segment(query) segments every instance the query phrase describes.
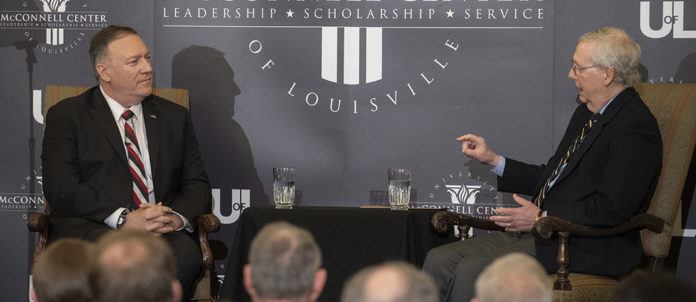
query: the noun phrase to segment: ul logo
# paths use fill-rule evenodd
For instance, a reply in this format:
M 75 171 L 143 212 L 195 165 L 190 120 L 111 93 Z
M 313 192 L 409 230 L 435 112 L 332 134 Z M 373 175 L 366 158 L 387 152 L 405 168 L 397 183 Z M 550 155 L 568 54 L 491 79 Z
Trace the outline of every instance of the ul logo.
M 219 218 L 222 224 L 231 224 L 236 222 L 244 209 L 250 207 L 250 190 L 246 189 L 231 189 L 231 213 L 228 215 L 223 215 L 221 212 L 221 208 L 220 203 L 222 202 L 220 194 L 220 189 L 213 189 L 212 193 L 214 201 L 213 213 Z
M 684 10 L 684 1 L 664 1 L 662 10 L 661 27 L 654 31 L 650 25 L 650 1 L 640 1 L 640 29 L 645 36 L 656 39 L 666 37 L 672 30 L 673 34 L 673 38 L 696 38 L 696 30 L 684 30 L 684 19 L 685 15 Z

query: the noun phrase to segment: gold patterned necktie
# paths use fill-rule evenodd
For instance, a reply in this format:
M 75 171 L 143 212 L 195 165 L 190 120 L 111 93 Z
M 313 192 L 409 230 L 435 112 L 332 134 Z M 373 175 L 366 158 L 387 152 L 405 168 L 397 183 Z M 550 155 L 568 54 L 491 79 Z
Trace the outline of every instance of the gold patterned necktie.
M 567 162 L 572 155 L 578 148 L 590 130 L 597 121 L 599 114 L 593 114 L 591 117 L 583 127 L 580 134 L 578 135 L 570 146 L 566 153 L 565 153 L 552 173 L 547 179 L 540 191 L 537 195 L 534 201 L 535 205 L 540 208 L 549 189 L 552 181 L 557 178 L 558 174 L 561 172 L 562 168 Z

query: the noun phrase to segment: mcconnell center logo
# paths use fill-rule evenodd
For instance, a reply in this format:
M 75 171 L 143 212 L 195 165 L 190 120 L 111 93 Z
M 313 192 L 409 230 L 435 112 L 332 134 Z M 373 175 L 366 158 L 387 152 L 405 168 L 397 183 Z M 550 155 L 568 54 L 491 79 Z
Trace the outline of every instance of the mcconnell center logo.
M 419 202 L 418 207 L 425 208 L 447 208 L 454 212 L 469 215 L 479 218 L 486 219 L 492 215 L 494 210 L 503 206 L 502 194 L 498 193 L 496 188 L 479 180 L 471 178 L 470 173 L 462 171 L 457 171 L 440 178 L 437 183 L 433 184 L 430 191 L 424 201 Z
M 290 0 L 286 1 L 264 0 L 214 1 L 166 1 L 160 8 L 160 26 L 171 29 L 184 28 L 202 31 L 222 29 L 246 38 L 249 58 L 261 61 L 256 71 L 274 84 L 273 88 L 283 101 L 290 101 L 311 110 L 346 116 L 356 116 L 373 113 L 404 104 L 428 100 L 428 92 L 440 89 L 452 70 L 466 69 L 460 62 L 467 48 L 466 32 L 470 30 L 542 30 L 549 23 L 544 18 L 545 11 L 551 9 L 552 2 L 543 0 L 470 1 L 408 0 Z M 288 40 L 300 43 L 283 43 Z
M 0 211 L 13 212 L 20 212 L 24 214 L 26 219 L 27 212 L 39 212 L 44 210 L 45 206 L 45 201 L 42 192 L 42 176 L 38 175 L 37 171 L 33 171 L 31 175 L 25 177 L 23 181 L 19 185 L 19 191 L 12 193 L 0 193 Z
M 4 30 L 21 31 L 27 47 L 36 48 L 45 54 L 54 55 L 64 54 L 86 41 L 87 32 L 99 30 L 107 25 L 107 13 L 102 11 L 88 11 L 87 1 L 63 0 L 41 0 L 39 1 L 23 1 L 14 9 L 0 10 L 0 28 Z

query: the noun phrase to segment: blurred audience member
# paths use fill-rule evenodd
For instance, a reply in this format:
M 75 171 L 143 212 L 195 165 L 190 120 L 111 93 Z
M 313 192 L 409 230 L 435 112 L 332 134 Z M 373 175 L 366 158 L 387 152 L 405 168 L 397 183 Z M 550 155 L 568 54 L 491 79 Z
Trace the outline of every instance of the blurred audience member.
M 553 297 L 552 281 L 547 274 L 544 268 L 538 263 L 536 259 L 526 254 L 520 253 L 511 253 L 496 260 L 485 268 L 483 272 L 479 275 L 475 284 L 475 297 L 470 300 L 473 302 L 551 302 Z
M 614 294 L 613 302 L 644 302 L 651 301 L 673 302 L 696 301 L 696 289 L 693 284 L 681 279 L 670 273 L 663 272 L 649 273 L 641 271 L 637 271 L 624 279 L 618 285 Z
M 163 239 L 153 234 L 141 231 L 129 230 L 119 230 L 110 232 L 98 240 L 93 269 L 90 280 L 95 294 L 96 301 L 114 302 L 165 301 L 182 301 L 182 287 L 176 276 L 177 269 L 175 257 L 171 248 Z
M 410 264 L 402 262 L 388 262 L 384 264 L 370 267 L 361 270 L 347 281 L 343 290 L 341 298 L 342 302 L 438 302 L 438 293 L 433 278 L 429 275 Z
M 249 253 L 249 263 L 244 268 L 244 286 L 254 302 L 272 301 L 316 301 L 322 292 L 326 279 L 327 271 L 321 267 L 322 256 L 320 249 L 313 236 L 306 230 L 285 222 L 277 222 L 264 226 L 253 240 Z
M 68 301 L 73 302 L 87 302 L 92 301 L 93 295 L 88 282 L 90 258 L 92 257 L 94 250 L 94 244 L 83 240 L 71 238 L 64 238 L 55 241 L 46 248 L 34 265 L 32 271 L 32 287 L 30 291 L 31 298 L 36 302 Z

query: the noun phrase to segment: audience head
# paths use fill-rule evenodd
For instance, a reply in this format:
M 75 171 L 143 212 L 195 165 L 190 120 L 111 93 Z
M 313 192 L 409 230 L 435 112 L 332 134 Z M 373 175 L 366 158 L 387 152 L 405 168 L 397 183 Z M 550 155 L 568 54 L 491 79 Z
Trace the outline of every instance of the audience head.
M 641 54 L 641 48 L 624 30 L 617 28 L 609 27 L 605 27 L 583 34 L 578 40 L 579 43 L 596 43 L 594 50 L 591 56 L 592 65 L 603 67 L 612 67 L 614 71 L 614 81 L 618 84 L 625 86 L 632 86 L 636 84 L 640 81 L 639 63 Z
M 696 289 L 693 284 L 681 279 L 670 273 L 662 272 L 650 273 L 637 271 L 620 282 L 615 291 L 613 301 L 616 302 L 633 302 L 662 301 L 666 302 L 689 301 L 696 299 Z
M 87 302 L 93 300 L 92 290 L 90 288 L 88 279 L 91 259 L 94 249 L 94 244 L 86 241 L 72 238 L 64 238 L 55 241 L 46 248 L 34 265 L 32 271 L 32 286 L 31 295 L 33 300 L 37 302 L 65 301 L 78 302 L 82 301 Z
M 152 234 L 140 231 L 118 230 L 105 235 L 98 242 L 90 281 L 97 301 L 122 302 L 153 301 L 181 301 L 182 289 L 176 277 L 176 260 L 172 250 L 164 240 Z
M 285 222 L 278 222 L 265 225 L 252 241 L 249 253 L 249 263 L 244 268 L 244 284 L 253 301 L 281 300 L 286 301 L 316 301 L 322 291 L 326 278 L 326 271 L 321 268 L 321 250 L 312 235 L 306 230 Z
M 341 298 L 342 302 L 438 302 L 438 292 L 434 281 L 431 276 L 411 265 L 403 262 L 387 262 L 385 264 L 369 267 L 362 270 L 348 280 L 344 287 Z
M 508 302 L 512 301 L 521 302 L 551 302 L 553 297 L 552 282 L 548 275 L 541 265 L 532 257 L 528 255 L 520 253 L 511 253 L 496 260 L 485 268 L 478 278 L 475 284 L 475 297 L 471 302 Z

